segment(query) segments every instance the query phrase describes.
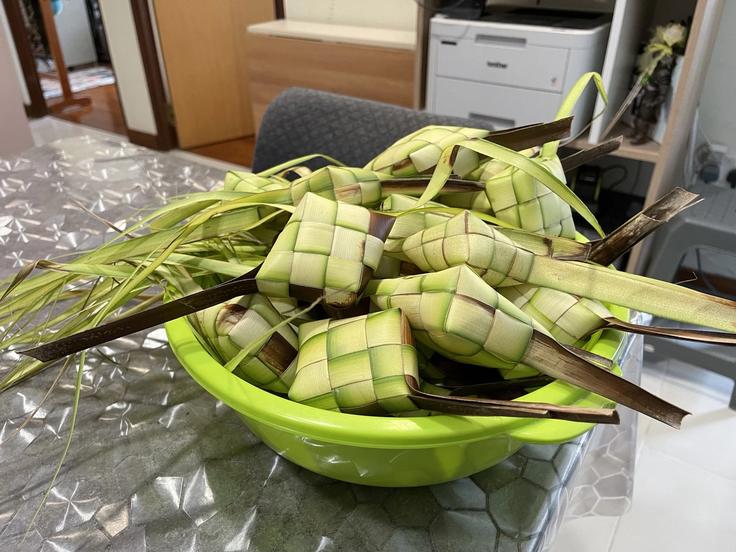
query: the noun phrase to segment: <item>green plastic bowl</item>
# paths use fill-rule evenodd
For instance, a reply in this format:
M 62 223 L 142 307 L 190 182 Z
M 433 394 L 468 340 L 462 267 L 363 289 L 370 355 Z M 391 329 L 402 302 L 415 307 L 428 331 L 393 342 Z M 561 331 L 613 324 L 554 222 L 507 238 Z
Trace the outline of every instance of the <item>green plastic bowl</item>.
M 461 478 L 489 468 L 515 452 L 526 443 L 555 444 L 571 440 L 592 428 L 594 424 L 544 419 L 440 415 L 424 417 L 371 417 L 326 411 L 293 402 L 255 387 L 229 372 L 202 348 L 186 319 L 179 319 L 165 324 L 171 349 L 191 377 L 215 397 L 237 411 L 250 429 L 278 454 L 307 469 L 330 478 L 359 484 L 390 487 L 405 487 L 435 484 Z M 613 403 L 607 399 L 560 381 L 556 381 L 524 396 L 522 400 L 594 407 L 610 407 Z M 624 335 L 618 331 L 606 330 L 593 335 L 585 348 L 612 360 L 624 343 Z M 616 316 L 628 319 L 628 310 L 611 307 Z

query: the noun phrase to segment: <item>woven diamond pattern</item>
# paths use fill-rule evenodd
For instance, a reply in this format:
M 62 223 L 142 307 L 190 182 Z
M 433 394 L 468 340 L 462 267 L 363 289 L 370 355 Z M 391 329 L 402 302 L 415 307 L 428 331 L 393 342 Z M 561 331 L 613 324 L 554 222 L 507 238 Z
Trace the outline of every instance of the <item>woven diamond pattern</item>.
M 330 200 L 311 193 L 307 193 L 277 239 L 257 275 L 258 290 L 267 296 L 312 299 L 324 294 L 326 303 L 337 305 L 351 305 L 379 264 L 383 251 L 383 241 L 371 233 L 371 225 L 378 215 L 363 207 Z
M 267 177 L 259 176 L 253 173 L 242 171 L 228 171 L 225 176 L 224 183 L 224 190 L 229 191 L 247 192 L 255 194 L 258 193 L 288 188 L 290 183 L 287 180 L 277 176 Z
M 496 292 L 468 267 L 463 266 L 432 273 L 380 281 L 371 295 L 371 301 L 381 309 L 400 308 L 409 320 L 414 336 L 419 343 L 446 357 L 464 363 L 501 369 L 505 377 L 521 377 L 536 374 L 535 370 L 522 364 L 522 360 L 531 341 L 534 324 L 533 320 Z
M 341 320 L 323 320 L 302 325 L 299 332 L 300 348 L 295 378 L 289 393 L 290 399 L 320 408 L 352 413 L 383 415 L 388 413 L 414 411 L 416 407 L 408 397 L 410 391 L 403 376 L 410 375 L 418 380 L 416 351 L 411 343 L 411 336 L 407 320 L 397 308 Z
M 451 215 L 443 213 L 435 213 L 424 211 L 417 211 L 404 214 L 397 217 L 384 246 L 385 251 L 405 260 L 409 260 L 403 253 L 402 247 L 405 239 L 414 234 L 432 226 L 445 222 Z M 381 211 L 406 211 L 411 209 L 415 206 L 417 198 L 399 194 L 392 194 L 384 200 L 381 206 Z M 445 207 L 438 203 L 430 201 L 423 207 Z
M 493 209 L 486 193 L 482 191 L 480 192 L 468 192 L 448 194 L 441 194 L 437 197 L 439 202 L 449 206 L 475 210 L 493 215 Z M 484 182 L 500 174 L 508 168 L 507 164 L 494 159 L 486 159 L 474 170 L 467 174 L 460 175 L 465 179 Z M 528 157 L 538 154 L 539 148 L 535 147 L 520 151 L 519 153 Z M 460 153 L 464 152 L 469 150 L 463 148 Z
M 486 181 L 486 191 L 492 210 L 496 217 L 517 227 L 534 233 L 571 238 L 575 238 L 575 229 L 570 206 L 545 186 L 528 174 L 515 168 L 511 168 Z M 539 162 L 564 183 L 565 178 L 560 161 L 557 157 Z
M 328 166 L 318 170 L 293 182 L 291 189 L 292 200 L 294 205 L 298 205 L 304 195 L 310 192 L 335 200 L 356 205 L 375 206 L 381 201 L 381 184 L 378 176 L 375 172 L 365 169 L 344 167 Z
M 455 266 L 466 265 L 479 275 L 489 284 L 495 287 L 516 285 L 526 281 L 533 265 L 534 255 L 530 252 L 520 248 L 498 230 L 488 225 L 467 210 L 445 221 L 411 236 L 404 241 L 403 248 L 404 254 L 424 272 L 439 271 Z
M 284 325 L 277 330 L 278 338 L 262 335 L 284 320 L 281 314 L 273 307 L 268 299 L 258 294 L 240 297 L 196 313 L 194 322 L 201 327 L 200 335 L 205 338 L 209 347 L 220 359 L 224 364 L 236 357 L 243 349 L 250 348 L 248 355 L 234 368 L 233 373 L 250 383 L 269 390 L 285 393 L 288 389 L 290 376 L 287 372 L 288 366 L 283 365 L 284 358 L 295 357 L 299 339 L 290 325 Z M 279 354 L 275 354 L 274 347 L 280 348 Z M 284 348 L 294 354 L 283 353 Z
M 424 173 L 435 167 L 444 149 L 467 139 L 484 137 L 488 135 L 488 130 L 463 127 L 437 126 L 432 125 L 421 129 L 398 140 L 366 165 L 366 168 L 398 176 L 412 176 Z M 473 160 L 468 160 L 467 164 L 472 166 Z M 472 151 L 465 154 L 472 157 Z M 474 156 L 476 166 L 478 155 Z
M 611 315 L 603 305 L 596 301 L 548 288 L 540 288 L 529 285 L 521 285 L 502 289 L 498 291 L 523 311 L 534 318 L 538 322 L 560 343 L 568 345 L 582 345 L 591 333 L 605 326 L 604 318 Z

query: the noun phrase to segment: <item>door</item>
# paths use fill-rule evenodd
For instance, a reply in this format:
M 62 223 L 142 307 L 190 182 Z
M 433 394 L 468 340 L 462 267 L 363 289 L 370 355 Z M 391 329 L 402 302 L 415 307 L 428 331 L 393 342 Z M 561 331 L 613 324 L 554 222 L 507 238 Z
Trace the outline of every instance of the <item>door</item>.
M 174 112 L 175 121 L 180 147 L 187 148 L 220 142 L 253 134 L 254 126 L 248 90 L 246 28 L 250 24 L 275 19 L 274 0 L 154 0 L 155 11 L 164 63 Z

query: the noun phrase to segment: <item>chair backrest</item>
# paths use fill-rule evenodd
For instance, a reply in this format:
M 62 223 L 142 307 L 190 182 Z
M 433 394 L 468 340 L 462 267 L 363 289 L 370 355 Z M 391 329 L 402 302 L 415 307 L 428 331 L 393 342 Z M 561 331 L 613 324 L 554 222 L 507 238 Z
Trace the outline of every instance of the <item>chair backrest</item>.
M 373 101 L 344 96 L 310 89 L 290 88 L 274 99 L 265 112 L 257 137 L 252 168 L 257 172 L 291 159 L 314 153 L 329 155 L 350 166 L 362 166 L 399 138 L 422 127 L 432 124 L 489 128 L 483 121 L 437 115 Z

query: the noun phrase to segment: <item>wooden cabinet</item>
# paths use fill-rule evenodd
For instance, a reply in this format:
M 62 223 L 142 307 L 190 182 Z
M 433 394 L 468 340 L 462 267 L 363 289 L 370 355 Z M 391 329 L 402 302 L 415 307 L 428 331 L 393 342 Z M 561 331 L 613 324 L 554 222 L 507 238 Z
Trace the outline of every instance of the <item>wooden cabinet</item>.
M 257 127 L 269 103 L 281 92 L 287 88 L 296 86 L 323 90 L 351 96 L 411 107 L 413 103 L 414 69 L 414 50 L 408 50 L 272 36 L 248 33 L 250 52 L 249 69 L 252 105 Z
M 270 0 L 153 0 L 163 59 L 180 147 L 186 148 L 219 142 L 253 134 L 255 129 L 250 104 L 248 80 L 248 59 L 251 55 L 246 39 L 246 27 L 253 23 L 274 19 L 274 2 Z

